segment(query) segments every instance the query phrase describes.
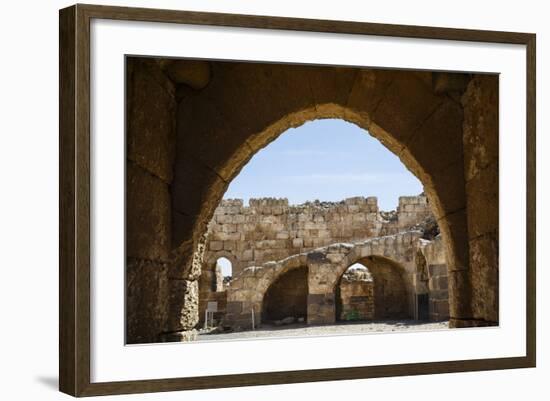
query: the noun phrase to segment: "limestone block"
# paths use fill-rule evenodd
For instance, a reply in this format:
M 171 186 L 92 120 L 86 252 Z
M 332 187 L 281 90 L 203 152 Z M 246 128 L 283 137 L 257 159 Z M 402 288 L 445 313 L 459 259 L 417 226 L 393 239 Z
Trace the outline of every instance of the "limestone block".
M 343 260 L 344 256 L 343 254 L 339 253 L 330 253 L 326 255 L 328 256 L 327 257 L 331 262 L 336 264 L 339 263 Z
M 471 318 L 472 314 L 470 301 L 471 294 L 471 290 L 469 272 L 464 270 L 458 271 L 449 271 L 448 281 L 450 298 L 449 300 L 450 304 L 450 315 L 454 318 Z
M 193 329 L 199 320 L 198 311 L 199 298 L 198 283 L 196 280 L 176 280 L 172 279 L 169 280 L 170 290 L 170 300 L 169 331 L 176 331 L 189 330 Z
M 240 241 L 245 239 L 243 234 L 237 231 L 236 232 L 230 233 L 227 234 L 225 238 L 226 241 L 231 241 L 235 242 L 236 241 Z
M 236 225 L 231 223 L 228 223 L 223 225 L 222 230 L 227 233 L 232 233 L 236 232 Z
M 290 236 L 288 232 L 289 231 L 279 231 L 276 235 L 276 237 L 274 238 L 281 239 L 288 239 Z
M 323 239 L 319 238 L 313 238 L 312 241 L 313 247 L 320 247 L 325 245 L 326 243 Z
M 214 231 L 216 232 L 211 232 L 209 236 L 209 241 L 223 241 L 227 240 L 227 234 L 222 231 Z M 177 220 L 176 219 L 175 224 L 177 224 Z
M 224 245 L 223 241 L 209 241 L 209 249 L 212 251 L 219 251 L 224 249 Z
M 232 207 L 227 208 L 227 213 L 230 215 L 236 215 L 240 213 L 241 212 L 241 208 L 237 206 L 230 206 Z
M 157 336 L 165 330 L 169 307 L 168 302 L 169 291 L 168 280 L 168 269 L 165 263 L 128 258 L 126 268 L 126 281 L 127 285 L 126 294 L 126 331 L 127 343 L 132 344 L 154 342 L 158 340 Z
M 279 239 L 274 241 L 273 248 L 278 249 L 286 249 L 287 247 L 287 241 L 283 239 Z
M 369 222 L 376 222 L 378 218 L 378 217 L 377 213 L 370 213 L 366 215 L 366 220 Z
M 223 249 L 228 251 L 232 251 L 232 250 L 236 249 L 236 245 L 235 241 L 225 241 L 223 245 Z
M 466 92 L 462 98 L 462 103 L 464 108 L 463 137 L 465 170 L 466 172 L 466 180 L 468 181 L 489 165 L 498 161 L 498 133 L 499 129 L 498 104 L 499 91 L 498 84 L 499 79 L 497 75 L 478 75 L 469 82 Z
M 428 266 L 430 277 L 432 277 L 445 275 L 447 275 L 447 266 L 443 264 L 431 264 Z
M 472 306 L 474 317 L 494 322 L 498 322 L 498 287 L 499 280 L 498 251 L 498 242 L 496 233 L 483 236 L 470 241 L 470 259 L 471 281 L 476 284 L 473 287 L 473 297 Z
M 493 163 L 481 171 L 466 184 L 469 238 L 474 238 L 486 233 L 495 231 L 498 227 L 499 221 L 499 182 L 498 165 Z
M 357 212 L 359 213 L 354 214 L 353 218 L 353 222 L 360 222 L 362 223 L 366 221 L 367 217 L 364 213 L 361 213 Z
M 230 215 L 223 214 L 219 213 L 221 214 L 216 214 L 215 217 L 216 222 L 220 224 L 224 224 L 231 223 L 232 221 L 232 216 Z M 216 230 L 220 230 L 221 228 L 223 231 L 223 227 L 217 227 Z
M 127 127 L 127 157 L 167 183 L 171 183 L 173 176 L 174 151 L 176 138 L 175 133 L 176 101 L 174 95 L 174 86 L 162 73 L 155 62 L 129 59 L 128 64 L 130 73 L 128 83 L 129 97 Z
M 247 249 L 243 251 L 241 255 L 241 260 L 244 261 L 252 261 L 254 257 L 254 251 L 251 249 Z
M 227 302 L 226 309 L 226 313 L 229 314 L 240 314 L 242 310 L 242 302 L 240 301 L 229 301 L 231 302 Z
M 127 198 L 132 200 L 127 205 L 126 215 L 127 227 L 126 251 L 128 256 L 133 257 L 154 260 L 168 260 L 171 248 L 171 237 L 170 233 L 171 221 L 171 203 L 168 185 L 160 179 L 130 161 L 127 165 Z
M 275 206 L 274 208 L 273 206 L 272 213 L 277 216 L 283 214 L 283 208 L 280 206 Z
M 313 217 L 313 221 L 316 223 L 321 223 L 326 221 L 324 220 L 326 220 L 324 216 L 320 214 L 315 214 Z
M 318 229 L 318 237 L 322 239 L 329 239 L 331 236 L 331 234 L 329 230 L 324 229 L 320 229 L 319 231 Z
M 237 214 L 233 216 L 233 222 L 236 224 L 244 224 L 245 222 L 245 216 L 242 214 Z

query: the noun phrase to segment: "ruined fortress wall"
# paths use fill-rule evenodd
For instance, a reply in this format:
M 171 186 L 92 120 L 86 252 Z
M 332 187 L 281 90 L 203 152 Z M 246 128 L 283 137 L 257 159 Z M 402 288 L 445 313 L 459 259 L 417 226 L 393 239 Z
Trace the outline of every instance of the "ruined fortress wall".
M 399 205 L 397 209 L 397 226 L 399 231 L 400 231 L 413 226 L 424 220 L 432 214 L 428 204 L 427 196 L 403 196 L 399 198 Z
M 432 241 L 426 244 L 422 249 L 426 262 L 428 272 L 429 304 L 429 308 L 430 320 L 435 321 L 447 320 L 449 318 L 448 285 L 448 271 L 444 244 L 440 235 Z
M 376 197 L 355 197 L 346 199 L 340 202 L 310 202 L 299 205 L 289 205 L 288 200 L 268 198 L 250 199 L 250 206 L 244 206 L 241 199 L 223 200 L 217 209 L 209 226 L 209 235 L 205 260 L 206 264 L 205 269 L 215 269 L 215 261 L 220 257 L 226 257 L 233 263 L 233 276 L 239 274 L 244 267 L 261 265 L 266 262 L 280 260 L 292 255 L 308 251 L 315 248 L 341 242 L 355 242 L 384 235 L 395 234 L 423 221 L 431 212 L 425 196 L 400 197 L 397 211 L 390 213 L 390 218 L 384 218 L 379 210 Z
M 339 297 L 341 298 L 336 301 L 340 303 L 338 313 L 337 319 L 342 321 L 359 320 L 368 320 L 374 318 L 374 288 L 372 280 L 368 281 L 353 277 L 350 279 L 343 278 L 339 287 Z
M 310 202 L 299 205 L 289 205 L 288 200 L 270 198 L 250 199 L 249 206 L 244 206 L 242 200 L 238 199 L 223 200 L 218 207 L 210 224 L 206 252 L 200 280 L 199 293 L 199 318 L 202 325 L 207 301 L 217 301 L 220 312 L 225 306 L 224 296 L 215 290 L 216 284 L 220 279 L 216 273 L 216 263 L 221 256 L 230 260 L 232 264 L 232 277 L 238 276 L 247 266 L 260 266 L 269 261 L 276 261 L 317 248 L 337 243 L 354 243 L 368 239 L 404 232 L 425 220 L 431 213 L 426 196 L 405 196 L 400 198 L 396 211 L 380 212 L 378 206 L 376 197 L 352 197 L 339 202 Z

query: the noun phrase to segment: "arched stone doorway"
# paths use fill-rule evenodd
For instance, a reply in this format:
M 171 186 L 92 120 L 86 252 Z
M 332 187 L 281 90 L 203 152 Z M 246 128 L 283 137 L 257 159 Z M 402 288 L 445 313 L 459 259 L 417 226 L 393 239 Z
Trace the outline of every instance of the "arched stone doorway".
M 364 310 L 371 313 L 365 316 L 364 312 L 359 314 L 360 320 L 374 319 L 379 320 L 390 320 L 411 319 L 411 296 L 412 292 L 406 282 L 406 274 L 404 268 L 396 262 L 384 257 L 372 255 L 358 260 L 351 266 L 359 264 L 367 269 L 370 279 L 364 283 L 360 280 L 356 280 L 346 277 L 349 271 L 349 267 L 342 275 L 335 288 L 336 310 L 336 320 L 355 320 L 343 317 L 341 312 L 354 311 L 353 307 L 344 308 L 342 304 L 342 289 L 348 287 L 347 301 L 357 304 L 357 310 Z
M 231 281 L 236 260 L 233 254 L 227 251 L 220 251 L 211 255 L 211 257 L 203 263 L 198 280 L 198 324 L 202 327 L 205 317 L 205 312 L 209 304 L 214 307 L 215 306 L 216 311 L 213 316 L 213 320 L 216 324 L 221 323 L 221 317 L 225 314 L 227 299 L 226 294 L 226 290 L 229 283 Z
M 342 275 L 335 288 L 336 316 L 336 321 L 364 321 L 374 319 L 375 315 L 374 283 L 372 275 L 369 269 L 364 265 L 360 263 L 355 263 L 348 268 Z
M 307 266 L 301 266 L 290 270 L 278 276 L 276 280 L 271 284 L 265 293 L 262 304 L 262 323 L 283 323 L 304 322 L 307 317 L 308 279 L 308 270 Z
M 139 80 L 129 80 L 131 92 L 146 81 L 151 84 L 147 94 L 135 95 L 127 117 L 133 122 L 149 102 L 159 113 L 147 115 L 145 124 L 129 126 L 129 193 L 145 185 L 159 196 L 144 198 L 137 209 L 128 211 L 128 222 L 140 226 L 142 232 L 153 232 L 157 236 L 128 238 L 128 260 L 157 260 L 167 266 L 166 274 L 169 305 L 165 317 L 143 327 L 148 337 L 161 324 L 167 332 L 185 331 L 195 327 L 198 318 L 193 310 L 204 250 L 206 227 L 228 184 L 255 153 L 275 139 L 285 130 L 316 118 L 340 118 L 358 125 L 378 139 L 404 163 L 422 182 L 441 231 L 448 255 L 451 327 L 498 323 L 498 209 L 491 207 L 498 199 L 498 156 L 492 149 L 498 149 L 498 103 L 493 101 L 498 94 L 498 78 L 486 76 L 465 77 L 462 85 L 456 85 L 452 74 L 339 67 L 328 67 L 228 62 L 199 63 L 207 80 L 191 90 L 185 80 L 170 81 L 156 62 L 140 60 L 128 63 L 134 77 L 141 73 Z M 147 127 L 161 133 L 152 140 Z M 176 128 L 171 131 L 166 121 L 172 118 Z M 157 146 L 150 156 L 149 149 L 151 140 Z M 161 308 L 165 301 L 159 298 L 154 300 Z M 159 164 L 157 154 L 166 155 Z
M 371 256 L 359 260 L 359 262 L 368 266 L 373 277 L 374 287 L 375 311 L 374 315 L 375 319 L 408 319 L 412 318 L 410 311 L 411 297 L 411 292 L 406 282 L 404 269 L 396 262 L 384 257 L 378 256 Z

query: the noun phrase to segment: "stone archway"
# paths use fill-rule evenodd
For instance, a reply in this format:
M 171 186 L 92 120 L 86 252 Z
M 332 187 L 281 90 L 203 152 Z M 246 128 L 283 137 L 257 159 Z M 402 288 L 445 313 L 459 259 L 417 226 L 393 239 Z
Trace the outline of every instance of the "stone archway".
M 491 206 L 498 198 L 498 146 L 493 146 L 498 139 L 498 78 L 487 76 L 470 77 L 466 75 L 359 68 L 229 62 L 198 63 L 196 68 L 206 71 L 199 85 L 190 85 L 193 74 L 184 79 L 173 73 L 181 65 L 186 72 L 190 64 L 183 60 L 171 62 L 167 73 L 166 64 L 141 61 L 129 64 L 134 74 L 142 74 L 140 80 L 131 81 L 129 86 L 132 99 L 129 120 L 148 104 L 160 112 L 147 114 L 145 127 L 166 127 L 166 118 L 174 118 L 174 129 L 167 128 L 159 139 L 152 139 L 148 131 L 144 134 L 148 141 L 160 144 L 160 154 L 167 154 L 159 165 L 158 152 L 149 154 L 147 146 L 131 147 L 128 158 L 139 167 L 130 173 L 129 191 L 140 182 L 144 170 L 142 183 L 158 179 L 152 187 L 162 195 L 146 201 L 154 206 L 144 211 L 153 218 L 139 223 L 148 231 L 162 231 L 162 252 L 157 255 L 157 238 L 145 247 L 141 238 L 130 239 L 128 258 L 157 259 L 169 267 L 166 274 L 170 296 L 165 331 L 174 332 L 189 330 L 196 324 L 196 279 L 200 274 L 207 226 L 229 183 L 256 152 L 267 145 L 287 129 L 317 118 L 339 118 L 356 124 L 365 129 L 392 151 L 423 184 L 442 234 L 448 256 L 451 327 L 492 324 L 498 321 L 498 230 L 498 215 Z M 141 134 L 143 124 L 129 126 L 129 144 Z M 166 228 L 160 224 L 156 214 L 173 222 Z M 138 93 L 144 82 L 151 83 L 146 95 Z
M 233 279 L 227 293 L 227 312 L 225 319 L 228 326 L 241 329 L 251 328 L 251 314 L 266 310 L 264 303 L 269 289 L 275 286 L 277 282 L 291 272 L 300 269 L 307 274 L 307 286 L 300 286 L 303 291 L 307 287 L 307 323 L 311 325 L 335 323 L 336 317 L 336 304 L 335 299 L 336 289 L 341 277 L 350 265 L 358 261 L 372 265 L 376 277 L 380 283 L 388 281 L 387 291 L 377 294 L 381 305 L 388 305 L 388 309 L 381 307 L 378 317 L 408 318 L 412 316 L 413 277 L 415 270 L 413 254 L 422 233 L 413 231 L 384 237 L 375 238 L 352 244 L 344 243 L 333 244 L 289 257 L 279 261 L 268 262 L 260 266 L 248 267 Z M 257 316 L 255 320 L 259 325 L 263 316 Z
M 198 325 L 204 325 L 205 311 L 209 302 L 214 302 L 217 310 L 216 317 L 216 321 L 220 321 L 219 316 L 225 313 L 227 299 L 225 291 L 227 284 L 221 271 L 216 270 L 218 260 L 223 258 L 229 261 L 233 269 L 237 264 L 237 260 L 231 251 L 219 250 L 208 255 L 209 257 L 203 261 L 198 280 Z
M 397 262 L 385 257 L 371 255 L 355 261 L 352 265 L 359 264 L 365 266 L 371 277 L 370 285 L 363 285 L 367 291 L 356 291 L 361 288 L 354 289 L 348 282 L 351 291 L 347 300 L 353 302 L 353 298 L 359 298 L 356 302 L 358 309 L 368 311 L 372 310 L 368 317 L 361 319 L 389 320 L 413 319 L 411 312 L 413 306 L 411 297 L 413 292 L 409 285 L 405 282 L 407 273 L 404 267 Z M 340 293 L 344 276 L 349 269 L 348 267 L 342 274 L 335 287 L 336 315 L 336 320 L 347 320 L 342 318 L 342 294 Z M 359 287 L 360 282 L 355 282 L 355 287 Z M 358 315 L 361 316 L 366 315 L 364 312 Z M 363 305 L 360 301 L 364 301 Z
M 378 320 L 385 319 L 411 319 L 411 290 L 406 283 L 406 271 L 399 263 L 386 257 L 372 255 L 358 260 L 353 263 L 361 263 L 368 267 L 373 279 L 374 318 Z
M 293 268 L 278 276 L 265 292 L 262 303 L 262 311 L 261 322 L 275 322 L 290 318 L 290 322 L 299 321 L 305 321 L 307 314 L 308 286 L 308 269 L 306 265 L 301 267 Z
M 453 316 L 471 317 L 469 306 L 469 277 L 463 273 L 469 268 L 467 232 L 462 141 L 462 107 L 444 93 L 435 93 L 422 75 L 393 71 L 330 68 L 265 65 L 261 67 L 238 63 L 216 67 L 216 77 L 200 94 L 191 96 L 187 113 L 185 100 L 180 103 L 179 125 L 196 131 L 196 135 L 185 135 L 177 149 L 193 149 L 193 154 L 179 153 L 176 157 L 173 197 L 175 227 L 180 227 L 179 216 L 184 215 L 192 224 L 186 232 L 179 229 L 172 238 L 184 244 L 178 250 L 182 260 L 191 260 L 190 254 L 200 246 L 200 238 L 228 184 L 253 155 L 287 129 L 317 118 L 340 118 L 359 125 L 379 140 L 403 162 L 423 183 L 444 238 L 448 251 L 451 280 L 456 279 L 451 293 Z M 194 205 L 187 194 L 198 192 L 197 201 Z M 313 78 L 318 89 L 312 93 L 310 84 Z M 212 154 L 212 148 L 223 149 L 223 153 Z M 196 177 L 188 177 L 188 171 L 197 171 Z M 176 266 L 176 271 L 186 271 L 185 266 Z M 201 118 L 217 114 L 220 118 Z M 251 85 L 252 76 L 258 81 Z M 457 184 L 449 187 L 449 181 Z
M 335 289 L 335 307 L 336 315 L 335 320 L 340 322 L 353 321 L 362 321 L 373 320 L 375 317 L 375 311 L 374 282 L 371 271 L 367 266 L 360 263 L 354 263 L 343 273 Z

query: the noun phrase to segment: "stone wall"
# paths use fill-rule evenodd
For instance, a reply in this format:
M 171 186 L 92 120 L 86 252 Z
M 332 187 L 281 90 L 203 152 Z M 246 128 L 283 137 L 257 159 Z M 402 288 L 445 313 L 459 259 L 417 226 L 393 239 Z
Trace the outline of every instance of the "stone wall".
M 366 320 L 370 320 L 374 318 L 375 301 L 374 300 L 374 289 L 372 276 L 366 268 L 362 270 L 356 269 L 345 272 L 341 279 L 338 289 L 337 296 L 337 320 L 347 321 Z
M 239 276 L 244 269 L 251 266 L 260 266 L 268 262 L 282 260 L 297 254 L 306 253 L 316 248 L 342 242 L 354 243 L 381 236 L 394 235 L 422 225 L 428 218 L 433 218 L 426 196 L 400 196 L 396 211 L 381 212 L 378 207 L 376 197 L 352 197 L 339 202 L 322 202 L 316 201 L 298 205 L 289 205 L 288 200 L 270 198 L 250 199 L 249 206 L 244 206 L 241 199 L 226 199 L 220 203 L 208 228 L 208 237 L 202 270 L 199 311 L 200 325 L 204 318 L 204 309 L 209 301 L 217 301 L 222 306 L 221 295 L 213 289 L 216 285 L 216 268 L 218 259 L 224 257 L 230 260 L 234 277 Z M 379 318 L 396 314 L 395 310 L 383 313 L 381 308 L 378 314 Z M 399 302 L 398 309 L 406 305 L 405 309 L 410 310 L 409 301 Z M 379 293 L 380 305 L 384 305 L 383 294 Z M 404 312 L 400 314 L 409 316 L 412 312 Z M 404 279 L 411 283 L 409 275 Z M 333 321 L 333 315 L 325 318 Z M 391 290 L 386 287 L 387 297 Z M 391 279 L 380 277 L 381 281 Z M 251 279 L 250 286 L 255 286 Z M 401 246 L 394 248 L 401 250 Z
M 317 118 L 340 118 L 363 127 L 395 154 L 422 182 L 438 224 L 445 239 L 452 327 L 498 324 L 498 75 L 454 74 L 332 67 L 180 60 L 129 59 L 128 63 L 127 142 L 127 248 L 128 338 L 130 342 L 152 341 L 163 331 L 185 331 L 197 321 L 198 278 L 202 266 L 206 229 L 230 182 L 257 151 L 267 145 L 287 129 Z M 240 270 L 258 260 L 278 260 L 280 243 L 266 243 L 266 254 L 244 251 L 263 251 L 264 244 L 249 246 L 241 242 Z M 378 235 L 391 235 L 400 220 L 385 219 L 389 222 L 380 228 Z M 289 237 L 296 240 L 296 249 L 310 250 L 304 236 Z M 223 252 L 234 252 L 228 239 L 223 239 Z M 324 229 L 306 234 L 313 241 Z M 156 283 L 157 291 L 150 290 L 149 282 Z M 277 241 L 276 235 L 266 241 Z
M 233 262 L 233 274 L 237 275 L 247 266 L 257 266 L 269 261 L 281 260 L 294 254 L 305 252 L 318 247 L 340 242 L 355 242 L 384 235 L 392 235 L 423 222 L 425 218 L 432 215 L 425 196 L 400 197 L 395 219 L 386 219 L 379 211 L 376 197 L 359 197 L 349 198 L 339 202 L 310 202 L 299 205 L 289 205 L 288 200 L 268 198 L 250 199 L 249 206 L 244 206 L 241 199 L 223 200 L 216 210 L 209 226 L 205 268 L 211 270 L 215 267 L 215 261 L 220 257 L 226 257 Z
M 467 219 L 468 237 L 462 240 L 468 242 L 470 251 L 468 255 L 469 269 L 456 274 L 460 274 L 458 280 L 471 284 L 470 302 L 468 306 L 471 319 L 465 322 L 457 322 L 461 325 L 497 325 L 499 320 L 499 244 L 498 240 L 499 214 L 499 119 L 498 111 L 499 83 L 499 75 L 476 75 L 470 82 L 462 99 L 464 110 L 463 139 L 467 206 L 466 211 Z
M 410 273 L 407 269 L 408 265 L 404 270 L 394 259 L 374 255 L 360 260 L 359 262 L 367 266 L 372 275 L 373 279 L 374 315 L 375 319 L 410 319 L 414 317 L 412 298 L 414 291 L 411 286 Z
M 128 94 L 127 113 L 127 157 L 126 198 L 128 199 L 126 213 L 126 251 L 127 257 L 126 266 L 127 299 L 126 320 L 126 338 L 128 343 L 144 343 L 158 341 L 160 333 L 164 331 L 168 319 L 169 281 L 168 277 L 171 247 L 171 214 L 170 187 L 173 177 L 173 171 L 175 136 L 175 118 L 176 105 L 174 85 L 163 73 L 155 61 L 147 59 L 128 58 L 127 85 Z
M 390 236 L 378 237 L 354 243 L 336 243 L 291 256 L 281 260 L 267 262 L 262 265 L 247 267 L 234 277 L 226 290 L 227 296 L 227 307 L 223 325 L 238 329 L 249 329 L 251 325 L 251 310 L 258 311 L 263 310 L 265 295 L 273 284 L 288 271 L 306 266 L 308 273 L 307 323 L 311 325 L 335 323 L 337 315 L 337 291 L 341 278 L 351 265 L 359 263 L 367 267 L 373 276 L 374 317 L 378 319 L 404 319 L 413 318 L 415 314 L 414 297 L 418 288 L 415 284 L 419 253 L 425 258 L 420 250 L 432 242 L 421 239 L 422 231 L 409 231 Z M 255 315 L 256 324 L 261 324 L 262 315 Z M 282 305 L 286 300 L 281 297 L 280 301 Z M 426 284 L 426 294 L 430 291 Z
M 433 216 L 428 204 L 428 199 L 424 196 L 403 196 L 399 198 L 399 204 L 396 211 L 397 217 L 397 226 L 398 231 L 403 231 L 422 222 L 427 218 Z M 392 234 L 392 232 L 388 232 L 387 234 Z
M 270 286 L 264 297 L 263 303 L 262 318 L 262 322 L 282 320 L 286 318 L 291 318 L 295 320 L 301 319 L 305 321 L 307 314 L 308 280 L 308 270 L 306 266 L 293 269 L 278 277 L 276 281 Z
M 448 248 L 449 265 L 453 272 L 450 288 L 453 295 L 453 324 L 473 319 L 468 307 L 472 292 L 468 276 L 469 258 L 468 228 L 466 223 L 465 164 L 463 136 L 464 109 L 459 100 L 472 74 L 418 72 L 357 68 L 230 62 L 200 62 L 180 59 L 170 70 L 178 74 L 193 71 L 202 72 L 207 84 L 188 90 L 178 87 L 177 144 L 174 183 L 172 187 L 173 242 L 182 260 L 190 260 L 229 184 L 255 154 L 290 128 L 319 118 L 340 118 L 363 128 L 396 155 L 411 172 L 421 181 Z M 276 260 L 279 255 L 265 258 Z
M 437 236 L 433 241 L 422 241 L 420 245 L 420 249 L 424 257 L 426 269 L 425 271 L 427 288 L 425 292 L 429 294 L 429 312 L 430 320 L 434 321 L 449 320 L 449 304 L 448 300 L 449 296 L 448 287 L 448 272 L 444 245 L 441 236 Z

